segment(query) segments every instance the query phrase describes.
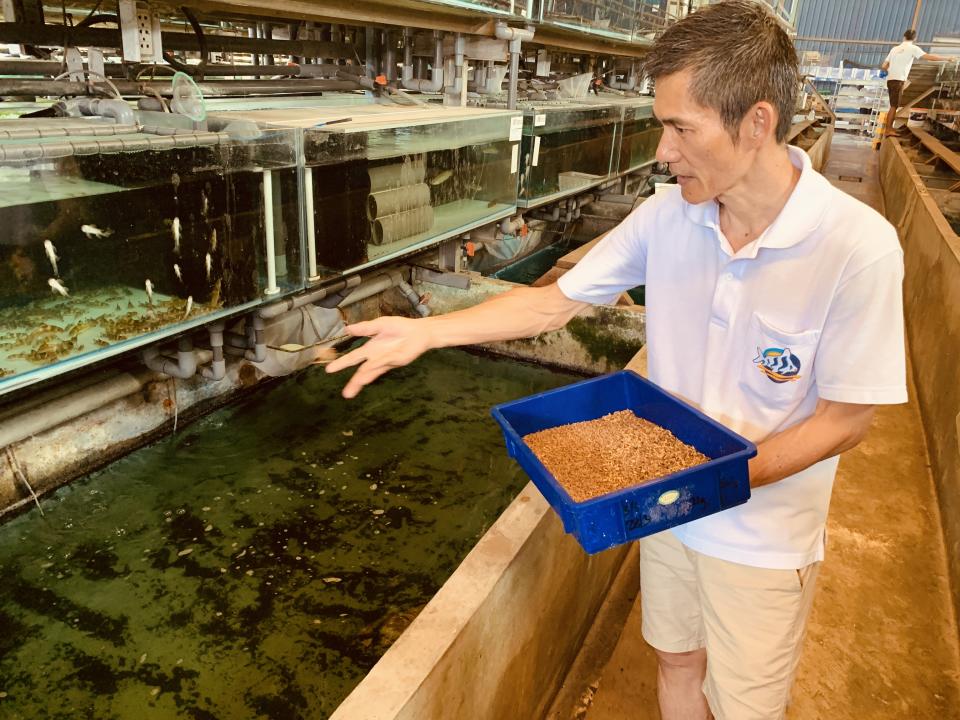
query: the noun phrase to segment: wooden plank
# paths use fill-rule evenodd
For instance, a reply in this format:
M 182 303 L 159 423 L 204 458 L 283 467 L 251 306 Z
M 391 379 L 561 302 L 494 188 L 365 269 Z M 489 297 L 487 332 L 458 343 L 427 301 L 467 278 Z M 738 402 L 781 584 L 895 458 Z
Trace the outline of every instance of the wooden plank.
M 960 155 L 946 147 L 937 139 L 922 129 L 915 127 L 911 127 L 910 130 L 913 134 L 922 144 L 955 172 L 960 176 Z
M 792 125 L 787 137 L 787 144 L 791 143 L 816 121 L 809 119 Z
M 572 268 L 598 243 L 608 234 L 603 232 L 603 234 L 558 259 L 555 265 L 558 268 L 568 270 Z

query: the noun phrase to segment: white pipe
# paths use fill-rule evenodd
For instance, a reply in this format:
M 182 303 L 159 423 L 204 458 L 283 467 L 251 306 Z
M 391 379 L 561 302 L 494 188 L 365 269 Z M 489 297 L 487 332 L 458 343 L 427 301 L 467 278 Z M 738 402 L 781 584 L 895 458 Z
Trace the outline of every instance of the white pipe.
M 513 234 L 522 229 L 524 222 L 522 215 L 518 215 L 514 218 L 504 218 L 501 222 L 499 228 L 502 233 L 506 235 Z
M 211 323 L 208 327 L 212 357 L 211 365 L 201 368 L 201 374 L 204 378 L 214 380 L 220 380 L 224 378 L 226 374 L 226 367 L 224 355 L 224 336 L 225 324 L 222 320 Z
M 524 42 L 528 42 L 532 40 L 534 36 L 534 30 L 531 26 L 525 29 L 514 28 L 507 25 L 503 21 L 498 21 L 495 26 L 495 37 L 502 40 L 519 40 Z
M 306 166 L 304 175 L 305 191 L 306 226 L 307 242 L 308 280 L 314 282 L 318 280 L 319 276 L 317 271 L 314 202 L 314 196 L 312 168 Z
M 137 374 L 124 373 L 65 396 L 60 397 L 34 409 L 19 413 L 13 417 L 0 423 L 0 447 L 4 447 L 49 430 L 115 401 L 129 396 L 141 390 L 151 376 L 147 373 Z
M 388 270 L 377 275 L 357 286 L 342 300 L 338 303 L 337 307 L 342 308 L 366 299 L 398 285 L 403 279 L 399 270 Z
M 431 77 L 430 81 L 420 78 L 414 78 L 412 61 L 413 43 L 412 34 L 406 38 L 405 51 L 405 60 L 402 74 L 401 85 L 403 89 L 428 93 L 438 93 L 443 87 L 443 36 L 441 32 L 434 31 L 435 46 L 433 63 L 430 72 Z M 408 48 L 410 59 L 408 63 L 407 59 Z
M 187 379 L 196 375 L 198 363 L 196 354 L 193 349 L 192 341 L 187 336 L 178 340 L 177 360 L 161 355 L 157 346 L 146 348 L 141 355 L 145 365 L 151 370 L 180 379 Z
M 265 169 L 263 181 L 264 214 L 266 249 L 267 285 L 264 295 L 272 295 L 280 293 L 276 280 L 276 266 L 273 209 L 272 172 Z

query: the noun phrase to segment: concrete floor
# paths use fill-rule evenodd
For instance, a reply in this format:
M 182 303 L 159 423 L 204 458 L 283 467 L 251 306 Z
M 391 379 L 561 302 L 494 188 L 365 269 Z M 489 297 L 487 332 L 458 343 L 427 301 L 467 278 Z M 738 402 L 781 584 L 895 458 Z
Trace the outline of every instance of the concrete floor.
M 864 720 L 960 720 L 960 655 L 957 626 L 951 610 L 941 523 L 916 404 L 879 407 L 870 434 L 860 446 L 842 456 L 829 516 L 827 557 L 822 568 L 788 720 Z M 550 714 L 550 720 L 642 720 L 659 718 L 655 690 L 655 657 L 641 637 L 635 571 L 629 567 L 593 633 Z M 879 209 L 882 202 L 876 172 L 877 156 L 868 143 L 844 134 L 836 135 L 826 173 L 835 185 Z M 838 180 L 839 175 L 862 180 Z

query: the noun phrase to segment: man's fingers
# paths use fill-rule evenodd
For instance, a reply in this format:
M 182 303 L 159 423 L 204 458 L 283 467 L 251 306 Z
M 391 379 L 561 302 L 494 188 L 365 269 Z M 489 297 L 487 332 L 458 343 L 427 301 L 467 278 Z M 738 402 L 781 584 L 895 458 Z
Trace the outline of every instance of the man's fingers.
M 380 329 L 380 323 L 378 318 L 373 320 L 358 322 L 345 326 L 344 330 L 348 334 L 357 337 L 368 337 L 376 334 Z
M 343 397 L 347 399 L 354 398 L 361 390 L 365 386 L 371 383 L 386 372 L 390 368 L 385 366 L 372 366 L 368 363 L 364 363 L 352 376 L 342 392 Z
M 327 364 L 325 369 L 327 373 L 334 373 L 346 368 L 362 363 L 368 359 L 363 353 L 364 348 L 361 347 L 343 355 Z

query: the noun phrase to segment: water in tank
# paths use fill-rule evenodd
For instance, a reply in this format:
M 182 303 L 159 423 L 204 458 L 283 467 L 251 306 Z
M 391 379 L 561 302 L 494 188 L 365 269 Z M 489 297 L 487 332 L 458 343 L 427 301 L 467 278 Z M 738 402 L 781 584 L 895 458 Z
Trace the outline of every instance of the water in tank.
M 199 130 L 169 118 L 168 125 L 154 127 L 147 122 L 120 123 L 97 118 L 36 118 L 0 120 L 0 223 L 5 229 L 0 244 L 0 392 L 171 333 L 205 319 L 212 319 L 279 293 L 302 286 L 295 134 L 275 128 L 238 138 L 225 131 Z M 276 280 L 271 288 L 266 277 L 266 224 L 272 215 Z

